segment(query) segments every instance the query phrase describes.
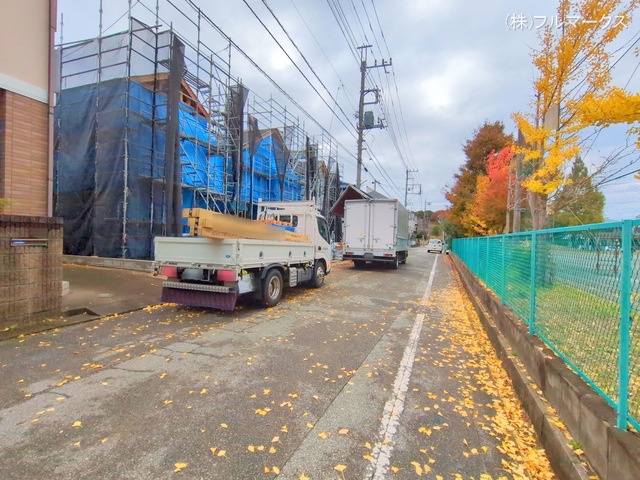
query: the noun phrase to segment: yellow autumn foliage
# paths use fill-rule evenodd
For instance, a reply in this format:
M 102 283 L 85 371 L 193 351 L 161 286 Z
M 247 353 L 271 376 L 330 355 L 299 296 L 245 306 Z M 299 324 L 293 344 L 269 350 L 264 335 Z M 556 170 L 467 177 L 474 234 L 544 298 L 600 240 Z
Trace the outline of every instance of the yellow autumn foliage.
M 633 123 L 640 120 L 640 95 L 629 93 L 620 88 L 610 86 L 611 78 L 610 45 L 631 22 L 634 11 L 640 4 L 640 0 L 559 0 L 557 19 L 563 24 L 562 28 L 549 26 L 540 34 L 540 49 L 531 56 L 538 74 L 534 84 L 534 100 L 531 106 L 534 113 L 514 113 L 513 119 L 526 141 L 526 145 L 518 145 L 515 152 L 523 155 L 525 168 L 529 173 L 523 184 L 531 193 L 549 195 L 565 184 L 565 166 L 580 153 L 580 133 L 586 128 L 596 126 L 604 127 L 619 123 Z M 611 19 L 609 23 L 584 21 L 569 21 L 573 19 Z M 545 122 L 548 116 L 553 116 L 557 107 L 560 113 L 550 122 Z M 632 132 L 640 134 L 640 129 L 633 127 Z M 640 148 L 640 135 L 637 143 Z

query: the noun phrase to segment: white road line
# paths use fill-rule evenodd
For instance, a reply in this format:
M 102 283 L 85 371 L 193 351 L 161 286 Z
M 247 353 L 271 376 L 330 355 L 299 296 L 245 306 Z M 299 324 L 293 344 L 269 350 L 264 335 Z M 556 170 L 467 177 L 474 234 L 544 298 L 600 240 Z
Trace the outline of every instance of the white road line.
M 404 409 L 405 397 L 413 367 L 419 339 L 424 321 L 424 314 L 418 314 L 416 318 L 395 379 L 392 399 L 386 402 L 379 432 L 379 439 L 373 447 L 371 465 L 367 470 L 366 478 L 376 480 L 384 479 L 389 469 L 393 445 L 392 441 L 398 427 L 400 416 Z M 436 256 L 430 275 L 426 291 L 423 297 L 423 302 L 428 302 L 434 279 L 438 257 Z

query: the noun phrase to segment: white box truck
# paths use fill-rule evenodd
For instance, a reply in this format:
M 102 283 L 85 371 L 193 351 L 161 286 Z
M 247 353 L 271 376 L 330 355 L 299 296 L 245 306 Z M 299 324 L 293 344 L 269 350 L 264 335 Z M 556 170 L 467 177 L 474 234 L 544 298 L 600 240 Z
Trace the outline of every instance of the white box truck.
M 344 229 L 343 236 L 344 250 L 343 259 L 353 260 L 355 268 L 359 268 L 368 263 L 381 263 L 388 264 L 396 269 L 407 260 L 410 240 L 408 212 L 397 199 L 384 199 L 370 198 L 364 199 L 345 200 L 344 205 Z
M 331 271 L 332 255 L 327 221 L 321 216 L 313 202 L 298 202 L 261 202 L 258 207 L 260 224 L 250 220 L 230 219 L 228 215 L 210 215 L 211 222 L 207 228 L 216 236 L 216 223 L 227 228 L 226 232 L 218 232 L 222 238 L 212 238 L 205 236 L 175 237 L 155 237 L 155 272 L 174 271 L 174 275 L 163 283 L 162 300 L 166 302 L 233 311 L 239 295 L 249 295 L 261 301 L 265 306 L 272 307 L 280 301 L 284 288 L 305 284 L 316 288 L 323 285 L 325 276 Z M 233 230 L 244 233 L 261 232 L 266 228 L 265 223 L 271 223 L 276 230 L 279 225 L 285 225 L 294 233 L 296 240 L 276 239 L 271 235 L 261 238 L 244 238 L 241 233 L 234 238 Z

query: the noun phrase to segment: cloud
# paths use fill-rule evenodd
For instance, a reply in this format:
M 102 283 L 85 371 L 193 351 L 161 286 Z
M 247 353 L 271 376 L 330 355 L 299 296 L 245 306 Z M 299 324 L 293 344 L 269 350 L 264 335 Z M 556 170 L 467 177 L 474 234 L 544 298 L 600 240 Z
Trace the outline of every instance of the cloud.
M 444 185 L 453 185 L 453 176 L 465 160 L 461 147 L 485 121 L 503 121 L 509 134 L 516 132 L 510 115 L 516 111 L 531 112 L 533 70 L 530 53 L 538 44 L 536 29 L 513 31 L 506 22 L 510 14 L 553 18 L 557 0 L 541 0 L 534 4 L 527 0 L 487 0 L 483 2 L 424 0 L 346 2 L 307 0 L 267 2 L 330 93 L 325 91 L 264 5 L 258 0 L 246 0 L 323 96 L 324 102 L 300 74 L 243 2 L 198 2 L 205 13 L 276 82 L 339 142 L 339 160 L 345 181 L 355 182 L 355 123 L 360 83 L 359 45 L 372 45 L 367 52 L 368 63 L 392 59 L 393 65 L 386 74 L 380 67 L 367 72 L 367 86 L 382 89 L 383 99 L 389 110 L 386 115 L 378 105 L 367 106 L 378 116 L 384 116 L 388 129 L 366 132 L 368 149 L 364 156 L 368 172 L 363 176 L 371 185 L 375 179 L 389 195 L 403 198 L 408 170 L 418 170 L 413 176 L 423 187 L 423 196 L 408 195 L 409 208 L 422 208 L 425 198 L 442 208 L 447 204 L 441 192 Z M 297 119 L 310 136 L 322 136 L 323 132 L 238 53 L 231 49 L 231 73 L 248 87 L 253 95 L 286 108 L 288 119 Z M 65 42 L 97 35 L 99 1 L 58 0 L 59 10 L 65 17 Z M 176 13 L 166 0 L 159 0 L 162 28 L 173 27 L 193 42 L 196 38 L 190 11 Z M 111 0 L 104 5 L 106 28 L 125 13 L 124 18 L 109 33 L 126 28 L 127 0 Z M 206 28 L 206 45 L 225 59 L 228 55 L 228 41 L 212 28 Z M 134 1 L 134 16 L 149 24 L 154 24 L 155 0 Z M 613 76 L 624 84 L 634 74 L 638 59 L 629 55 L 636 62 L 618 64 Z M 172 0 L 174 4 L 185 5 L 184 0 Z M 274 117 L 274 126 L 283 121 Z

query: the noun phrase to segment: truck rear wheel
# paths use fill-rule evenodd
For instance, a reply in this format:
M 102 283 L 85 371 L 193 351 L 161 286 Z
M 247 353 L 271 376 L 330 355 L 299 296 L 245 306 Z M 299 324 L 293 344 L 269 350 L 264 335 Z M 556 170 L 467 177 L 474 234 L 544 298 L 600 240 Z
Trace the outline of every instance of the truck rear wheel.
M 283 289 L 283 280 L 280 271 L 273 267 L 267 274 L 263 280 L 262 285 L 262 300 L 265 306 L 269 307 L 273 307 L 277 305 L 282 297 Z
M 314 268 L 313 277 L 311 281 L 311 286 L 314 288 L 318 288 L 323 285 L 326 272 L 325 266 L 323 261 L 317 261 Z

